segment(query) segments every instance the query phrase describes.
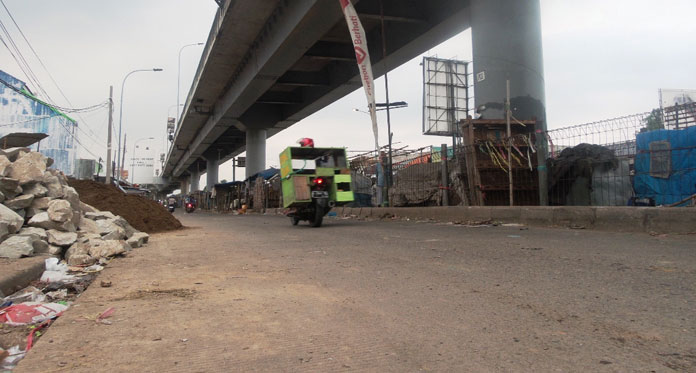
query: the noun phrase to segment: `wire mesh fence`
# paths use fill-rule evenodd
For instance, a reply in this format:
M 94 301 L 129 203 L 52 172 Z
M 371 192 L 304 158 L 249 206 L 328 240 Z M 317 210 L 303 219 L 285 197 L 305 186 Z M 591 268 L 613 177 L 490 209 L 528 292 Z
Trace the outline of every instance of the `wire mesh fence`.
M 372 196 L 369 205 L 381 205 L 384 198 L 376 196 L 381 189 L 388 189 L 388 200 L 391 206 L 436 206 L 447 202 L 451 205 L 509 205 L 511 197 L 514 205 L 538 205 L 545 201 L 552 205 L 585 206 L 664 205 L 693 205 L 696 192 L 696 102 L 649 112 L 541 132 L 535 129 L 534 123 L 515 121 L 509 137 L 503 123 L 490 121 L 470 122 L 468 130 L 462 130 L 464 141 L 455 148 L 444 151 L 437 147 L 414 149 L 399 148 L 393 152 L 391 174 L 385 151 L 379 156 L 374 152 L 352 157 L 351 166 L 355 175 L 366 180 L 361 188 Z M 386 170 L 384 180 L 380 180 L 380 169 Z

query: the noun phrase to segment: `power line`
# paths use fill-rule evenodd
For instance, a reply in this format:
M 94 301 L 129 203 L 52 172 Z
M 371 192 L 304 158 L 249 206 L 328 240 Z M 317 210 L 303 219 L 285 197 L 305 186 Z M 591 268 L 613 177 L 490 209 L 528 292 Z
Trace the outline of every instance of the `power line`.
M 91 136 L 78 125 L 78 131 L 82 131 L 82 133 L 100 146 L 105 146 L 105 141 L 98 136 L 90 127 L 85 119 L 80 114 L 80 112 L 86 112 L 98 110 L 108 105 L 108 101 L 90 107 L 79 109 L 67 108 L 61 107 L 55 104 L 48 94 L 43 88 L 28 64 L 24 58 L 4 26 L 2 25 L 3 29 L 21 57 L 34 77 L 36 86 L 40 89 L 49 100 L 51 106 L 61 111 L 71 113 L 75 113 L 78 117 L 86 126 L 88 131 L 91 132 Z M 24 33 L 5 4 L 4 0 L 0 0 L 0 2 L 24 40 L 40 64 L 62 96 L 71 107 L 74 106 L 54 78 L 36 51 L 33 47 Z

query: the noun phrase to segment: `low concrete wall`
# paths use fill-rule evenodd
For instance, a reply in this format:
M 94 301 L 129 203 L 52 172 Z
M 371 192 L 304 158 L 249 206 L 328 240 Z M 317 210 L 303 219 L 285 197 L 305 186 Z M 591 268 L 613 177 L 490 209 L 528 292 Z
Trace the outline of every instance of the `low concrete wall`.
M 379 218 L 388 214 L 403 218 L 418 219 L 430 219 L 443 222 L 477 222 L 491 220 L 506 223 L 519 223 L 533 226 L 570 227 L 622 232 L 689 233 L 696 233 L 696 208 L 623 207 L 570 207 L 566 206 L 548 207 L 529 206 L 525 207 L 414 207 L 392 208 L 349 208 L 339 207 L 332 209 L 340 216 L 356 216 L 366 218 Z

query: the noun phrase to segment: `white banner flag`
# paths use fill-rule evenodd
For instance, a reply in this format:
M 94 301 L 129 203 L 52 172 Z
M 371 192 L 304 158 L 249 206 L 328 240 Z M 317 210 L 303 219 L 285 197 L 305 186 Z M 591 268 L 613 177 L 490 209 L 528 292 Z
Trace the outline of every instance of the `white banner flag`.
M 375 149 L 379 150 L 378 133 L 378 128 L 376 114 L 376 106 L 373 74 L 367 44 L 366 35 L 358 16 L 350 0 L 339 0 L 351 35 L 362 82 L 368 102 L 368 106 L 372 122 L 373 131 L 375 140 Z

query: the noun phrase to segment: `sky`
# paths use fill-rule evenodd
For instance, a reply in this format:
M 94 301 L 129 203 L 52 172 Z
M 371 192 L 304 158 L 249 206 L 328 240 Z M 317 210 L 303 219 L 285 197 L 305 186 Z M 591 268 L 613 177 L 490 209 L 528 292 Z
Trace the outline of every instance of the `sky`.
M 108 99 L 109 85 L 114 87 L 114 125 L 118 131 L 120 105 L 123 104 L 122 131 L 127 136 L 126 165 L 133 152 L 149 147 L 158 155 L 166 145 L 166 119 L 176 114 L 177 76 L 181 79 L 180 98 L 185 101 L 204 46 L 188 46 L 182 50 L 180 69 L 178 55 L 182 45 L 206 41 L 217 6 L 213 0 L 124 0 L 117 2 L 86 0 L 2 0 L 50 73 L 44 70 L 22 38 L 4 8 L 0 7 L 0 18 L 43 86 L 58 106 L 78 108 L 99 104 Z M 589 0 L 585 1 L 541 0 L 542 30 L 548 128 L 557 128 L 648 111 L 658 106 L 658 88 L 695 89 L 696 37 L 696 0 Z M 278 166 L 278 153 L 301 137 L 312 137 L 318 146 L 345 146 L 350 151 L 369 150 L 373 143 L 369 116 L 353 109 L 367 107 L 362 88 L 267 140 L 266 166 Z M 446 138 L 422 135 L 422 72 L 420 55 L 389 73 L 390 101 L 407 101 L 410 107 L 392 111 L 391 120 L 395 144 L 415 148 L 448 142 Z M 105 158 L 108 113 L 105 109 L 76 117 L 82 130 L 78 134 L 81 158 Z M 471 60 L 471 34 L 469 29 L 422 55 Z M 0 44 L 0 68 L 26 82 L 27 78 L 6 48 Z M 165 71 L 134 73 L 126 80 L 123 103 L 120 99 L 122 80 L 131 70 L 155 68 Z M 229 162 L 220 166 L 219 179 L 232 180 L 232 166 Z M 384 81 L 380 78 L 375 82 L 378 103 L 384 101 Z M 386 142 L 386 120 L 382 111 L 379 117 L 381 142 Z M 55 80 L 71 104 L 62 97 L 51 77 Z M 237 170 L 236 179 L 243 179 L 243 170 Z M 203 174 L 200 187 L 206 186 Z M 137 140 L 139 149 L 132 148 Z

